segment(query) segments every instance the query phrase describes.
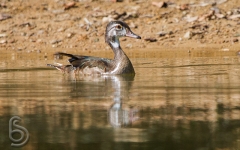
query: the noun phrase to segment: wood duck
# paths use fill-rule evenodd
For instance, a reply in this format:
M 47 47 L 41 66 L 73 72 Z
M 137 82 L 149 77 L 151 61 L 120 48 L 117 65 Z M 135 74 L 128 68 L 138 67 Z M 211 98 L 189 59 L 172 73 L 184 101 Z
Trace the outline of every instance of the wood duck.
M 114 53 L 114 59 L 101 58 L 97 57 L 88 56 L 74 55 L 66 53 L 60 52 L 59 52 L 54 55 L 58 55 L 67 56 L 71 58 L 69 60 L 70 64 L 68 65 L 62 65 L 60 64 L 56 65 L 46 64 L 49 66 L 54 67 L 64 72 L 68 72 L 68 73 L 74 70 L 82 74 L 135 74 L 135 72 L 132 64 L 128 57 L 121 48 L 119 40 L 120 37 L 125 37 L 123 36 L 139 39 L 141 39 L 141 37 L 132 32 L 130 28 L 125 22 L 119 21 L 112 21 L 107 25 L 105 33 L 105 41 L 112 49 Z

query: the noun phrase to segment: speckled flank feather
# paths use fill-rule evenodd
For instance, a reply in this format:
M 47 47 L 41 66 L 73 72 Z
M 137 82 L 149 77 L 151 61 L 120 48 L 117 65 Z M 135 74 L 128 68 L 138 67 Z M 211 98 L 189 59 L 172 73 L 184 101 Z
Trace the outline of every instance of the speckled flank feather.
M 57 69 L 63 72 L 64 73 L 69 73 L 74 70 L 76 69 L 71 65 L 63 65 L 58 63 L 58 64 L 55 65 L 51 64 L 47 64 L 47 66 L 56 68 Z

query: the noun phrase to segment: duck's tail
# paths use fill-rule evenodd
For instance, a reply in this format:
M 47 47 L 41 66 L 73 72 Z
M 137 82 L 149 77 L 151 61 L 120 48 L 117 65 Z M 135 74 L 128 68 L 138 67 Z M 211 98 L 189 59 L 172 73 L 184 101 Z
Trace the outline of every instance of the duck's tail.
M 88 57 L 88 56 L 75 55 L 62 52 L 58 52 L 53 55 L 58 56 L 66 56 L 71 58 L 67 61 L 69 61 L 71 63 L 75 61 L 76 60 L 82 60 Z
M 59 63 L 56 63 L 56 65 L 51 64 L 47 64 L 47 66 L 57 68 L 55 69 L 62 71 L 60 72 L 67 73 L 65 72 L 70 73 L 73 69 L 74 71 L 74 67 L 71 65 L 63 65 Z
M 77 60 L 78 57 L 74 55 L 62 52 L 58 52 L 53 55 L 60 55 L 69 57 L 76 58 Z

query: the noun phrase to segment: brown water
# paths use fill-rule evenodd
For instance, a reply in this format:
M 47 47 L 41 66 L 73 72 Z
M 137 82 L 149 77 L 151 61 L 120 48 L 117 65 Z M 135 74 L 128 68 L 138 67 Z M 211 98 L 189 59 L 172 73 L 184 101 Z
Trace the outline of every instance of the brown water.
M 9 119 L 16 115 L 22 119 L 18 124 L 24 127 L 28 130 L 30 138 L 27 144 L 20 148 L 26 150 L 44 149 L 114 150 L 187 150 L 232 149 L 240 149 L 240 57 L 236 56 L 234 52 L 206 51 L 193 51 L 189 53 L 185 51 L 158 51 L 152 50 L 141 52 L 132 51 L 128 52 L 134 65 L 137 75 L 131 76 L 77 77 L 63 75 L 56 70 L 46 67 L 45 64 L 54 62 L 52 54 L 34 53 L 25 54 L 10 52 L 0 55 L 0 121 L 0 149 L 18 149 L 10 146 L 12 142 L 9 138 Z M 107 53 L 93 54 L 93 55 L 110 57 Z M 19 138 L 20 134 L 14 134 L 15 139 Z M 60 62 L 66 62 L 64 57 Z

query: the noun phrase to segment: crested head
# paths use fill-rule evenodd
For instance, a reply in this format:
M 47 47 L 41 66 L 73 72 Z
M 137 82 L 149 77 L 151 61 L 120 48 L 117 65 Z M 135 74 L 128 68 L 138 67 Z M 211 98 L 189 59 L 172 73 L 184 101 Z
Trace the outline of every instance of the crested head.
M 138 39 L 141 39 L 141 37 L 132 32 L 130 28 L 125 22 L 121 21 L 112 21 L 107 25 L 106 29 L 105 38 L 106 43 L 117 43 L 115 44 L 119 46 L 119 40 L 117 40 L 121 37 L 125 37 L 123 36 L 130 37 Z

